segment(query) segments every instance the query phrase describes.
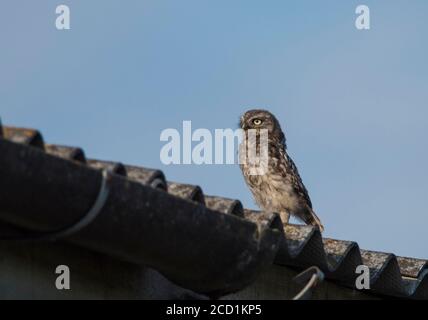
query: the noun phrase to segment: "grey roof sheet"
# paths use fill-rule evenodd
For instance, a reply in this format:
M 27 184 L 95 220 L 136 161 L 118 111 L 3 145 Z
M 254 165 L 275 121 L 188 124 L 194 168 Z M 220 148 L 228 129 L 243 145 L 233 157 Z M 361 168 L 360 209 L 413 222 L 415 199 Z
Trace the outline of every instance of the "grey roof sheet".
M 298 268 L 304 268 L 316 265 L 325 273 L 327 278 L 354 289 L 357 265 L 366 264 L 371 270 L 371 292 L 383 295 L 419 299 L 428 299 L 427 260 L 401 257 L 388 253 L 361 250 L 356 242 L 322 238 L 318 230 L 310 226 L 290 225 L 283 226 L 280 217 L 276 214 L 244 209 L 239 200 L 205 195 L 200 187 L 168 181 L 160 170 L 131 166 L 121 163 L 87 159 L 81 148 L 45 144 L 38 130 L 4 127 L 0 126 L 0 175 L 9 179 L 7 183 L 0 183 L 0 191 L 12 198 L 30 202 L 33 195 L 30 190 L 37 193 L 38 205 L 15 204 L 6 202 L 0 205 L 0 220 L 14 224 L 19 228 L 38 230 L 53 228 L 72 222 L 78 212 L 87 211 L 88 204 L 95 196 L 100 177 L 100 169 L 105 169 L 113 174 L 112 187 L 116 194 L 111 194 L 99 217 L 83 230 L 66 240 L 134 262 L 152 266 L 180 285 L 196 291 L 216 296 L 241 289 L 253 281 L 264 267 L 273 263 Z M 60 191 L 70 193 L 70 199 L 64 197 L 61 202 L 52 198 Z M 64 210 L 61 216 L 55 215 L 54 210 Z M 58 190 L 51 189 L 47 183 L 54 184 Z M 36 192 L 32 183 L 38 187 Z

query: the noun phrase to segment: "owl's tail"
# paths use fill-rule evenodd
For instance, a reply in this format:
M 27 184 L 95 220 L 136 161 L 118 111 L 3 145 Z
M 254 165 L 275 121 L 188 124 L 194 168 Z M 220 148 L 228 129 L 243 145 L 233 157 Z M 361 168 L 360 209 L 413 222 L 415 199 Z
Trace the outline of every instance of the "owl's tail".
M 305 210 L 305 213 L 300 216 L 305 223 L 309 225 L 317 226 L 320 230 L 320 232 L 323 232 L 324 231 L 324 227 L 321 222 L 321 221 L 318 217 L 313 210 L 313 209 L 308 206 L 307 205 L 307 210 Z

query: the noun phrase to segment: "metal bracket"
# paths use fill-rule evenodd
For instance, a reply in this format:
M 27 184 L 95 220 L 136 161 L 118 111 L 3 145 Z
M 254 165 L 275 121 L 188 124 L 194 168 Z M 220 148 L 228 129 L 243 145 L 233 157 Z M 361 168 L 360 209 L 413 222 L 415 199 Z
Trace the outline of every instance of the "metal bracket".
M 310 299 L 312 295 L 312 291 L 318 284 L 324 280 L 324 274 L 317 266 L 312 266 L 299 274 L 292 280 L 297 283 L 306 284 L 300 292 L 291 299 L 293 300 L 303 300 Z

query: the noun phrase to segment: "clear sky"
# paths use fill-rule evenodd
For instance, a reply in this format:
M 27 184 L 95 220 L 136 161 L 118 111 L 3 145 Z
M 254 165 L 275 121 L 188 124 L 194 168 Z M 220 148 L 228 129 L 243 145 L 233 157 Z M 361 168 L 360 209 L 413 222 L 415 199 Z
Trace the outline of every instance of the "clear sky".
M 326 227 L 325 236 L 358 242 L 362 248 L 396 253 L 400 255 L 428 258 L 426 239 L 428 224 L 427 198 L 428 194 L 428 64 L 428 2 L 424 0 L 317 1 L 307 0 L 282 1 L 120 0 L 62 1 L 2 0 L 0 6 L 0 116 L 4 124 L 40 128 L 47 142 L 81 146 L 90 157 L 162 169 L 170 180 L 201 185 L 205 193 L 240 199 L 246 207 L 256 208 L 237 165 L 162 165 L 159 158 L 161 131 L 166 128 L 181 128 L 183 120 L 191 120 L 193 128 L 236 128 L 239 116 L 246 109 L 257 107 L 269 109 L 278 117 L 288 138 L 289 153 L 294 159 L 311 196 L 314 207 Z M 71 30 L 59 31 L 55 28 L 55 7 L 65 3 L 71 8 Z M 359 31 L 355 28 L 355 8 L 360 4 L 368 5 L 371 11 L 371 30 Z

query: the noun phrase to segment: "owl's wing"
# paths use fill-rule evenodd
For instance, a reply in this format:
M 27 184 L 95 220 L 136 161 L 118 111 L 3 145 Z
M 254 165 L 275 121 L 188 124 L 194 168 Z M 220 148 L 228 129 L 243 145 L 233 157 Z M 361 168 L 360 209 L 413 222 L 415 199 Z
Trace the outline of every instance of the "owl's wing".
M 286 154 L 287 159 L 287 163 L 288 165 L 286 168 L 288 178 L 292 181 L 290 181 L 296 193 L 302 197 L 306 202 L 308 206 L 312 209 L 312 204 L 307 190 L 303 183 L 296 166 L 292 159 L 287 155 Z

